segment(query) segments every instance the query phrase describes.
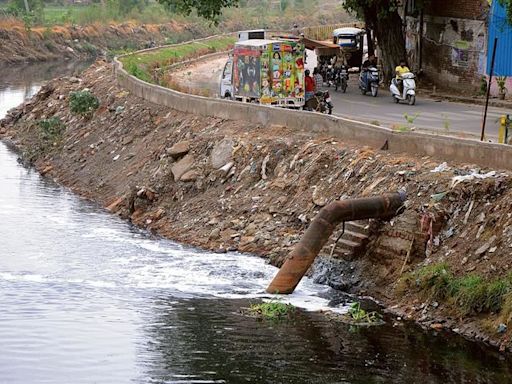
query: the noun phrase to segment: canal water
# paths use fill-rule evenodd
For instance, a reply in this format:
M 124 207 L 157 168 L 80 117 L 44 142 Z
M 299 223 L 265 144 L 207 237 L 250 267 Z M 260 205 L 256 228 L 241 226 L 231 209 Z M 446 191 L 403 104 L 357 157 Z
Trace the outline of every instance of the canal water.
M 485 347 L 444 333 L 425 332 L 410 324 L 398 324 L 388 317 L 384 326 L 354 327 L 335 320 L 329 313 L 345 312 L 348 299 L 338 292 L 305 280 L 289 301 L 301 309 L 295 319 L 281 323 L 260 321 L 241 315 L 240 310 L 264 298 L 264 289 L 277 270 L 258 258 L 239 254 L 212 254 L 158 238 L 137 229 L 93 204 L 82 199 L 18 163 L 16 154 L 0 142 L 0 383 L 32 384 L 41 383 L 307 383 L 506 383 L 512 381 L 511 359 Z M 46 74 L 54 75 L 74 72 L 78 67 L 70 63 L 58 68 L 33 65 L 25 71 L 4 69 L 8 75 L 0 78 L 0 118 L 10 108 L 36 92 Z

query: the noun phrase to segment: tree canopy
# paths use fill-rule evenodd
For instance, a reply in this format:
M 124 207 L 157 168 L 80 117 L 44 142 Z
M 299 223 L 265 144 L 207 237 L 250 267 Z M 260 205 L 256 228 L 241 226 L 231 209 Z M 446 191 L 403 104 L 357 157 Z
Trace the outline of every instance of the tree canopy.
M 499 0 L 500 4 L 505 7 L 505 8 L 507 12 L 507 17 L 509 24 L 512 24 L 512 0 Z
M 203 17 L 209 20 L 215 21 L 221 13 L 223 8 L 237 6 L 240 0 L 158 0 L 158 2 L 166 6 L 173 11 L 188 15 L 194 10 L 196 10 L 199 16 Z

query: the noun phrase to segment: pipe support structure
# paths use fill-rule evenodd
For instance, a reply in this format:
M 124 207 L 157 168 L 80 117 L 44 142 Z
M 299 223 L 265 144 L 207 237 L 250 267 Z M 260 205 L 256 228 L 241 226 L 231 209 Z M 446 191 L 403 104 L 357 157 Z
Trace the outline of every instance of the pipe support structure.
M 406 199 L 405 191 L 380 196 L 354 199 L 333 202 L 321 209 L 308 228 L 299 242 L 290 253 L 282 266 L 267 289 L 267 293 L 278 294 L 288 294 L 292 293 L 332 234 L 337 226 L 342 222 L 374 218 L 383 219 L 390 219 L 396 216 L 403 206 Z

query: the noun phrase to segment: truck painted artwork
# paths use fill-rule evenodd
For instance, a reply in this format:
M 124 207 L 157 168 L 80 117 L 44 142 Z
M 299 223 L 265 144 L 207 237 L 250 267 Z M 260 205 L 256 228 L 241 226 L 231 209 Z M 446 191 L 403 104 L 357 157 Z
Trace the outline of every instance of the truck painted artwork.
M 236 43 L 233 52 L 233 59 L 227 62 L 227 66 L 232 65 L 233 69 L 232 73 L 233 99 L 248 102 L 254 101 L 265 104 L 299 108 L 304 105 L 304 46 L 300 41 L 286 40 L 249 40 Z

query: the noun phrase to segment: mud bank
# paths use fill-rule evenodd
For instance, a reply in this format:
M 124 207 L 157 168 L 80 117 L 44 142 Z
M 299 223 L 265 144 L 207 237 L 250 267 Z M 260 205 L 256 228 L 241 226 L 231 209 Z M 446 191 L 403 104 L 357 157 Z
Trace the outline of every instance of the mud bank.
M 478 170 L 467 164 L 440 164 L 440 160 L 392 154 L 276 126 L 257 126 L 242 122 L 199 117 L 152 104 L 131 95 L 116 85 L 109 63 L 97 62 L 79 78 L 60 78 L 48 84 L 30 101 L 9 113 L 0 126 L 0 136 L 20 149 L 23 160 L 34 164 L 40 172 L 138 225 L 173 240 L 220 252 L 233 251 L 250 252 L 267 258 L 279 266 L 321 207 L 336 199 L 381 194 L 406 188 L 409 198 L 404 213 L 389 223 L 374 221 L 353 224 L 332 253 L 332 246 L 340 234 L 341 228 L 334 235 L 316 266 L 317 280 L 352 293 L 374 297 L 404 319 L 412 319 L 439 332 L 452 331 L 499 346 L 501 350 L 510 349 L 510 313 L 500 307 L 495 311 L 485 308 L 462 311 L 460 302 L 447 296 L 441 301 L 431 288 L 414 285 L 424 277 L 424 269 L 442 264 L 454 276 L 476 276 L 485 280 L 510 276 L 512 243 L 512 177 L 500 171 Z M 100 107 L 88 116 L 73 115 L 69 107 L 69 93 L 87 88 L 100 99 Z M 50 135 L 43 128 L 51 117 L 62 123 L 62 133 Z
M 127 23 L 109 25 L 95 24 L 84 26 L 56 26 L 49 28 L 34 28 L 28 32 L 21 24 L 2 28 L 0 25 L 0 39 L 2 46 L 0 54 L 0 62 L 7 63 L 12 63 L 51 60 L 65 58 L 81 58 L 103 54 L 110 50 L 130 50 L 146 48 L 152 45 L 161 45 L 166 43 L 183 41 L 188 39 L 208 36 L 212 32 L 207 28 L 197 25 L 186 25 L 175 22 L 158 25 Z

